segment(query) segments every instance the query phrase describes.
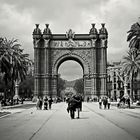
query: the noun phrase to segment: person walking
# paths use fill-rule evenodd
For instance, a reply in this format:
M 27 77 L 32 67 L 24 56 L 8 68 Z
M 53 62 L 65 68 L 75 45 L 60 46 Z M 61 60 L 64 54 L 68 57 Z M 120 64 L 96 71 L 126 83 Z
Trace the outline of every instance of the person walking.
M 74 97 L 76 104 L 77 115 L 77 119 L 81 118 L 80 117 L 80 111 L 82 107 L 81 108 L 82 104 L 82 98 L 80 94 L 75 95 Z
M 45 95 L 44 100 L 44 110 L 48 110 L 48 99 Z
M 49 105 L 49 109 L 51 109 L 51 108 L 53 101 L 51 96 L 48 101 Z
M 70 111 L 70 115 L 71 119 L 74 119 L 75 118 L 76 104 L 77 103 L 75 99 L 74 100 L 74 96 L 71 96 L 68 101 L 68 109 L 67 107 L 68 114 Z
M 111 101 L 109 97 L 107 99 L 107 103 L 108 109 L 110 109 Z
M 88 97 L 87 97 L 87 101 L 88 103 L 90 98 Z
M 128 97 L 126 101 L 127 101 L 128 107 L 129 109 L 130 107 L 130 98 Z
M 39 109 L 42 110 L 42 108 L 43 102 L 41 96 L 39 99 Z
M 37 99 L 36 106 L 37 110 L 39 110 L 40 103 L 39 96 Z
M 105 97 L 104 96 L 103 101 L 104 109 L 106 109 L 107 105 L 107 98 Z
M 118 96 L 117 101 L 117 108 L 120 108 L 120 98 Z
M 99 101 L 99 108 L 102 109 L 102 98 L 100 96 Z

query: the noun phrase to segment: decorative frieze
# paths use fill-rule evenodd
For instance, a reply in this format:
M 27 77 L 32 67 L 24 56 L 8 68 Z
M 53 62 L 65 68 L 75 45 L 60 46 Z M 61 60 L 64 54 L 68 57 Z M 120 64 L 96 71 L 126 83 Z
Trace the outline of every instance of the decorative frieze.
M 69 40 L 65 41 L 52 41 L 51 44 L 51 48 L 72 48 L 70 47 L 75 48 L 91 48 L 91 41 L 90 40 L 86 41 L 80 41 Z

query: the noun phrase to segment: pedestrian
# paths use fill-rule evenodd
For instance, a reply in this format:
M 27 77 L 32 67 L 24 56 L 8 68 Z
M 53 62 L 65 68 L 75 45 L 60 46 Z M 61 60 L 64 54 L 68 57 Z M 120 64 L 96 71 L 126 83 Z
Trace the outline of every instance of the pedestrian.
M 37 99 L 36 106 L 37 110 L 39 110 L 40 103 L 39 96 Z
M 87 97 L 87 101 L 88 103 L 90 98 L 88 97 Z
M 74 97 L 76 104 L 77 115 L 77 119 L 81 118 L 80 117 L 80 110 L 82 109 L 81 105 L 82 107 L 82 98 L 80 94 L 75 95 Z
M 117 108 L 120 108 L 120 98 L 118 96 L 117 101 Z
M 42 108 L 43 102 L 41 96 L 39 99 L 39 109 L 42 110 Z
M 103 101 L 104 109 L 106 109 L 107 105 L 107 98 L 105 97 L 104 96 Z
M 51 108 L 53 101 L 51 96 L 48 101 L 49 105 L 49 109 L 51 109 Z
M 108 96 L 107 101 L 108 109 L 110 109 L 111 101 L 109 97 Z
M 48 99 L 46 95 L 44 98 L 44 103 L 43 101 L 44 105 L 44 110 L 48 110 Z
M 130 100 L 129 96 L 127 100 L 128 108 L 130 108 Z
M 100 96 L 99 101 L 99 108 L 102 109 L 102 98 Z
M 74 119 L 75 118 L 76 104 L 77 103 L 75 99 L 74 100 L 74 96 L 71 96 L 68 101 L 68 109 L 67 107 L 68 114 L 70 111 L 70 115 L 71 119 Z

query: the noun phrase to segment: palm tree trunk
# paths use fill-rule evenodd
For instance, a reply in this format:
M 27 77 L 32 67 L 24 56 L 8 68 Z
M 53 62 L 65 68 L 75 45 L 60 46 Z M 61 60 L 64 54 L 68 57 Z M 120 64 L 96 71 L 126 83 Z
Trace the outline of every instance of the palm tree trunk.
M 131 94 L 132 104 L 133 102 L 133 83 L 134 79 L 133 81 L 134 77 L 134 73 L 132 73 L 131 86 Z

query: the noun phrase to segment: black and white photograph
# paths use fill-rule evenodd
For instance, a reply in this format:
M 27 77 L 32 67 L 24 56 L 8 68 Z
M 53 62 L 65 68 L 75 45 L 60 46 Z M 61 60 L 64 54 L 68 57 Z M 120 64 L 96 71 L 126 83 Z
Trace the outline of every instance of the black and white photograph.
M 140 140 L 140 0 L 0 0 L 0 140 Z

